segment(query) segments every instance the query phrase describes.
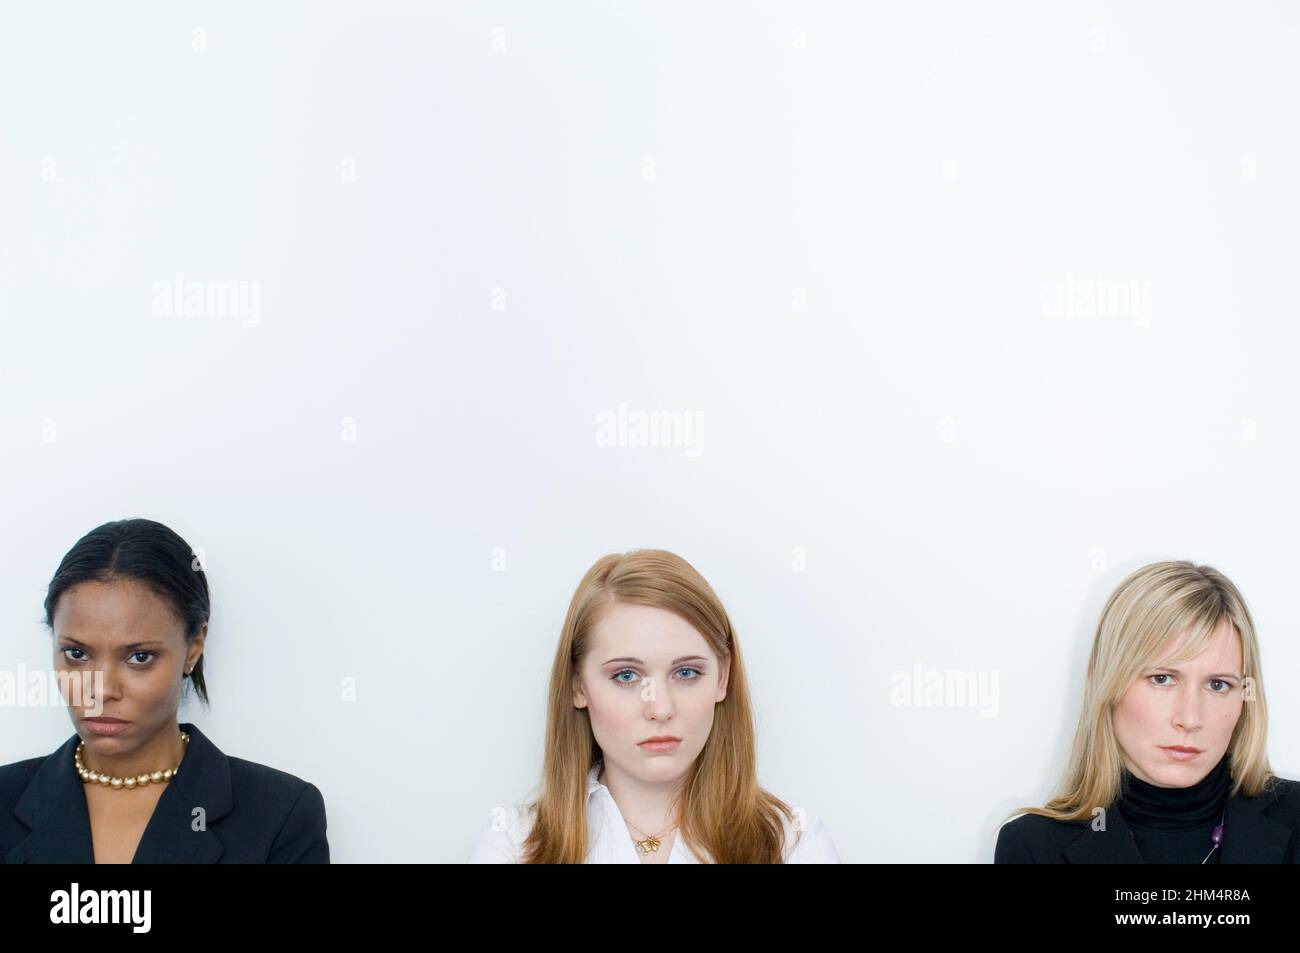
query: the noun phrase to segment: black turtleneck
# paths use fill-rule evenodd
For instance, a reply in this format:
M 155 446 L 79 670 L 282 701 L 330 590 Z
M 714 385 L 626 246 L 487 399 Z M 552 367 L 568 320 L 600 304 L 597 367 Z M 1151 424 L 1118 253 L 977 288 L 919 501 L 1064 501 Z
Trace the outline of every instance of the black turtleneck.
M 1211 838 L 1214 827 L 1221 823 L 1230 782 L 1229 755 L 1225 754 L 1219 763 L 1201 781 L 1189 787 L 1177 788 L 1160 787 L 1141 780 L 1125 769 L 1117 806 L 1132 830 L 1138 849 L 1147 864 L 1201 864 L 1214 846 Z M 1219 863 L 1221 848 L 1209 856 L 1208 864 Z

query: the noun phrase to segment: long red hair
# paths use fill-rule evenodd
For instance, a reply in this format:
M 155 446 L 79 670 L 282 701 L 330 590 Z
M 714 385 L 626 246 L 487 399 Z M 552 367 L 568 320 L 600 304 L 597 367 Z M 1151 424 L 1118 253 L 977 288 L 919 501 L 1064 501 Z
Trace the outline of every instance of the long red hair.
M 534 820 L 522 850 L 522 863 L 583 863 L 588 852 L 587 785 L 590 771 L 603 756 L 592 731 L 588 710 L 573 705 L 573 688 L 588 648 L 590 632 L 612 605 L 621 603 L 653 606 L 674 612 L 700 632 L 720 659 L 731 657 L 726 696 L 716 707 L 711 734 L 681 785 L 675 805 L 679 835 L 701 861 L 717 863 L 782 863 L 785 836 L 782 815 L 794 825 L 792 808 L 757 785 L 753 715 L 739 643 L 720 600 L 703 577 L 685 559 L 664 550 L 640 550 L 602 557 L 586 572 L 571 601 L 554 659 L 550 681 L 543 774 L 540 795 L 527 806 Z

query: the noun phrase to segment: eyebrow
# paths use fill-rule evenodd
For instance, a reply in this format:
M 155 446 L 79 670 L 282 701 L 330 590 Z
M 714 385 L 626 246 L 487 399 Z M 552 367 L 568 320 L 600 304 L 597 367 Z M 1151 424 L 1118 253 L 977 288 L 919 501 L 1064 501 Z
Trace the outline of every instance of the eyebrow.
M 616 662 L 624 662 L 642 665 L 646 664 L 642 660 L 631 657 L 619 657 L 608 660 L 603 664 L 607 665 Z M 697 655 L 695 656 L 681 657 L 674 660 L 671 664 L 675 666 L 680 663 L 687 661 L 709 661 L 705 658 Z
M 158 648 L 165 647 L 164 643 L 160 641 L 148 641 L 144 642 L 132 643 L 122 647 L 124 649 L 133 650 L 145 648 Z M 62 640 L 85 648 L 90 648 L 92 647 L 74 638 L 65 636 Z
M 1158 665 L 1152 666 L 1152 670 L 1171 672 L 1178 675 L 1184 674 L 1181 670 L 1172 666 L 1167 666 Z M 1211 678 L 1229 678 L 1237 680 L 1241 680 L 1242 676 L 1234 673 L 1217 673 L 1207 676 Z

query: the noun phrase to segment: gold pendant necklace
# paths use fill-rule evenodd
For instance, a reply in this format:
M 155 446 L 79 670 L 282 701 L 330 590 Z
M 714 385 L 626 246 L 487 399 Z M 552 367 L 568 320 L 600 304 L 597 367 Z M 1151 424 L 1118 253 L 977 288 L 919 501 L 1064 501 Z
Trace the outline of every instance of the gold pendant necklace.
M 167 782 L 174 778 L 179 770 L 179 765 L 165 770 L 143 773 L 135 776 L 119 777 L 88 770 L 85 766 L 83 760 L 84 742 L 79 742 L 75 754 L 75 767 L 83 783 L 96 783 L 117 790 L 129 790 L 155 783 Z M 189 733 L 181 732 L 181 738 L 187 747 L 190 738 Z
M 647 854 L 651 852 L 657 852 L 662 842 L 662 838 L 673 831 L 678 825 L 674 824 L 669 828 L 657 835 L 638 840 L 634 837 L 634 843 L 638 851 L 643 854 Z M 638 833 L 644 833 L 629 822 L 625 822 Z

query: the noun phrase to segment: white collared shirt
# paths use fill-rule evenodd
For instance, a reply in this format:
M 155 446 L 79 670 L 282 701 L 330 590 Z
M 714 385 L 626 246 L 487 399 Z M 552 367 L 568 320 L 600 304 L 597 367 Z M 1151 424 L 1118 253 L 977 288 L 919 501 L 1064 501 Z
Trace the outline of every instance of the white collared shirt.
M 620 809 L 606 786 L 597 780 L 601 766 L 598 762 L 588 774 L 588 805 L 589 849 L 585 864 L 617 863 L 628 864 L 641 863 Z M 525 808 L 517 807 L 488 823 L 468 863 L 518 863 L 522 853 L 522 846 L 531 828 L 531 818 Z M 828 833 L 820 820 L 796 808 L 797 823 L 793 824 L 781 813 L 785 834 L 784 863 L 839 863 L 838 854 Z M 674 836 L 668 864 L 701 863 L 676 835 Z

